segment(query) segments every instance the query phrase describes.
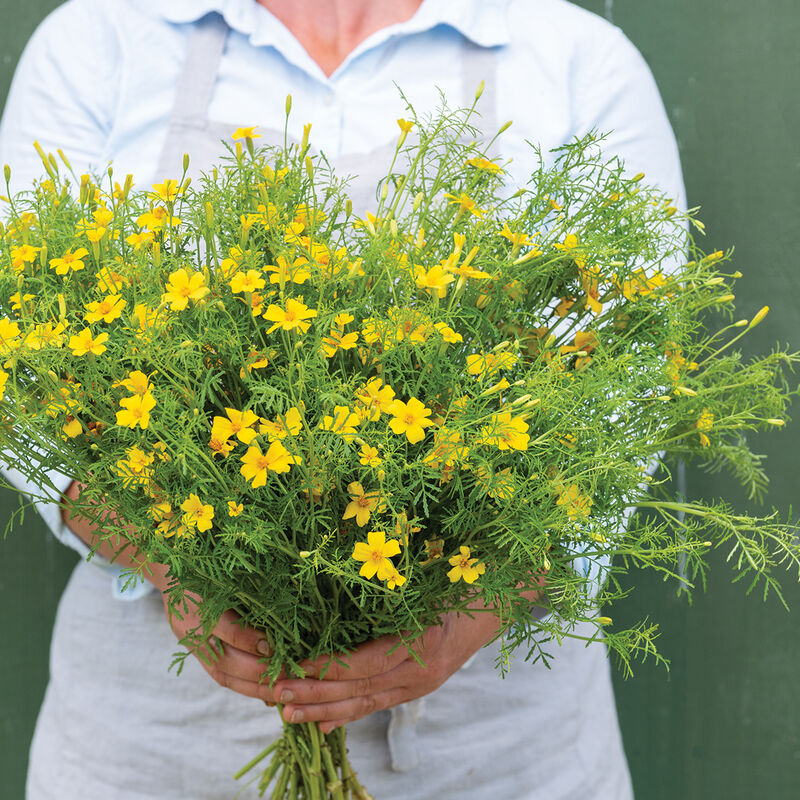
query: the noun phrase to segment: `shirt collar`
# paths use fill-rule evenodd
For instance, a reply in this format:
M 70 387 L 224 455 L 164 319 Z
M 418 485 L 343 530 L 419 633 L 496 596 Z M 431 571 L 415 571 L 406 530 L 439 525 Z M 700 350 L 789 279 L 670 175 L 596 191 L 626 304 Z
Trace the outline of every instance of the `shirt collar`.
M 403 35 L 423 32 L 440 25 L 450 26 L 478 45 L 486 47 L 502 46 L 508 43 L 510 38 L 507 16 L 508 0 L 424 0 L 417 12 L 411 19 L 376 32 L 357 48 L 360 52 L 364 45 L 371 46 L 393 35 Z M 255 0 L 173 0 L 169 3 L 160 3 L 160 15 L 168 21 L 175 23 L 193 23 L 212 12 L 220 13 L 233 30 L 250 37 L 251 43 L 256 46 L 272 45 L 280 47 L 292 36 L 279 21 Z

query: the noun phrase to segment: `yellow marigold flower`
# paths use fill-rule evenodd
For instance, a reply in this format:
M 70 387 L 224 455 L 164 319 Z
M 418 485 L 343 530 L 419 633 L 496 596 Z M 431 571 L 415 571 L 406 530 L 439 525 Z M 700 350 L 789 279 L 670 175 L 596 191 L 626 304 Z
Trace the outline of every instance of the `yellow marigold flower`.
M 372 467 L 377 466 L 381 463 L 381 459 L 378 453 L 378 449 L 367 444 L 364 444 L 361 448 L 359 453 L 360 457 L 359 461 L 363 465 Z
M 123 410 L 116 412 L 116 419 L 117 425 L 134 429 L 137 425 L 143 430 L 148 429 L 150 418 L 150 411 L 155 407 L 156 402 L 152 394 L 148 392 L 143 395 L 133 395 L 132 397 L 120 399 L 120 405 Z
M 113 220 L 113 212 L 105 206 L 99 206 L 93 213 L 93 218 L 96 224 L 101 227 L 107 228 Z
M 275 421 L 262 420 L 259 429 L 259 433 L 268 436 L 269 441 L 283 440 L 287 435 L 293 437 L 298 435 L 302 429 L 302 418 L 298 407 L 292 407 L 287 411 L 285 415 L 278 415 Z
M 146 453 L 135 445 L 134 447 L 126 449 L 126 459 L 117 461 L 117 475 L 123 479 L 123 486 L 128 487 L 134 485 L 140 485 L 148 483 L 152 476 L 152 471 L 151 466 L 154 460 L 154 455 L 151 453 Z
M 208 445 L 212 452 L 212 458 L 217 455 L 221 455 L 226 459 L 234 447 L 234 443 L 216 436 L 212 433 L 211 439 L 209 441 Z
M 22 271 L 26 263 L 32 263 L 35 259 L 41 248 L 25 244 L 11 249 L 11 255 L 12 265 L 17 272 Z
M 301 460 L 299 456 L 292 455 L 280 442 L 276 441 L 271 443 L 267 452 L 263 453 L 257 444 L 251 445 L 241 460 L 242 464 L 240 471 L 246 480 L 252 481 L 252 487 L 257 488 L 266 484 L 268 471 L 279 473 L 288 472 L 293 464 L 298 464 Z
M 488 444 L 497 446 L 501 450 L 514 449 L 522 451 L 527 450 L 529 438 L 527 423 L 520 417 L 512 417 L 511 411 L 493 414 L 488 425 L 482 428 L 479 437 L 475 440 L 480 444 Z
M 133 394 L 143 395 L 149 392 L 150 388 L 149 377 L 144 373 L 135 369 L 129 373 L 127 378 L 112 384 L 116 387 L 121 387 L 126 389 Z
M 310 327 L 308 320 L 317 316 L 317 310 L 309 308 L 299 301 L 289 297 L 286 302 L 286 308 L 284 309 L 277 305 L 271 304 L 263 314 L 264 318 L 274 323 L 266 332 L 271 333 L 278 329 L 290 331 L 298 329 L 303 333 L 307 332 Z
M 415 283 L 420 288 L 427 289 L 431 296 L 442 298 L 446 296 L 447 288 L 454 279 L 453 275 L 449 274 L 440 264 L 432 267 L 426 271 L 424 267 L 419 266 L 415 266 Z
M 457 213 L 461 214 L 467 211 L 477 217 L 482 217 L 485 213 L 485 211 L 477 207 L 475 201 L 463 192 L 457 196 L 450 194 L 443 195 L 451 201 L 447 204 L 458 204 L 459 208 Z
M 258 126 L 251 126 L 247 127 L 240 127 L 236 129 L 232 135 L 233 140 L 245 139 L 246 140 L 251 140 L 255 138 L 261 138 L 261 134 L 255 133 L 255 131 Z
M 640 296 L 643 296 L 651 293 L 662 286 L 666 283 L 666 279 L 660 271 L 649 277 L 647 275 L 644 269 L 639 269 L 633 273 L 631 277 L 622 281 L 619 287 L 626 299 L 634 301 Z
M 305 283 L 311 276 L 311 272 L 307 269 L 308 260 L 304 257 L 299 257 L 292 263 L 283 255 L 277 256 L 275 265 L 265 265 L 264 271 L 271 273 L 269 280 L 271 284 L 278 284 L 292 282 L 301 285 Z
M 402 585 L 407 581 L 406 577 L 400 574 L 396 568 L 393 565 L 391 569 L 387 568 L 381 571 L 380 579 L 386 581 L 388 589 L 392 590 Z
M 252 426 L 258 421 L 258 417 L 254 412 L 247 410 L 241 411 L 225 407 L 227 417 L 215 416 L 212 423 L 212 438 L 226 441 L 235 435 L 243 444 L 250 444 L 257 434 Z
M 443 557 L 444 553 L 444 539 L 437 539 L 425 540 L 424 545 L 426 558 L 419 563 L 424 566 Z
M 153 231 L 144 231 L 131 234 L 124 240 L 135 249 L 133 250 L 139 250 L 153 242 L 155 237 Z
M 229 284 L 233 293 L 249 292 L 251 293 L 266 286 L 266 282 L 259 271 L 255 270 L 249 270 L 245 273 L 239 272 L 233 276 Z
M 117 295 L 123 286 L 132 282 L 129 277 L 128 279 L 122 274 L 105 265 L 100 271 L 95 274 L 98 282 L 97 288 L 101 291 L 113 295 Z M 127 268 L 131 265 L 123 265 Z
M 350 313 L 346 312 L 337 314 L 334 320 L 334 324 L 340 328 L 342 328 L 354 320 L 354 316 Z
M 575 234 L 570 233 L 565 236 L 564 242 L 558 243 L 554 243 L 553 246 L 556 249 L 569 254 L 578 266 L 580 268 L 584 268 L 586 264 L 585 257 L 580 252 L 576 253 L 574 252 L 579 246 L 579 239 Z
M 234 501 L 227 501 L 228 513 L 229 517 L 238 517 L 243 511 L 243 503 L 237 503 Z
M 466 359 L 468 373 L 477 376 L 481 379 L 487 377 L 491 378 L 501 369 L 508 370 L 514 367 L 518 358 L 516 354 L 508 350 L 503 350 L 497 353 L 493 352 L 469 355 Z
M 5 388 L 9 377 L 9 373 L 5 372 L 4 370 L 0 369 L 0 400 L 4 399 Z
M 585 518 L 589 516 L 594 501 L 589 497 L 581 494 L 579 488 L 575 485 L 571 485 L 561 490 L 556 501 L 557 505 L 564 506 L 570 519 L 575 519 L 576 517 Z
M 162 302 L 169 303 L 173 310 L 185 310 L 190 299 L 195 302 L 202 300 L 210 291 L 206 285 L 203 273 L 198 271 L 190 274 L 184 267 L 171 273 L 166 286 L 166 291 L 162 296 Z
M 11 307 L 13 311 L 21 311 L 23 303 L 26 303 L 35 296 L 31 294 L 26 294 L 22 295 L 19 291 L 10 295 Z
M 111 294 L 99 301 L 92 302 L 85 304 L 85 308 L 88 312 L 85 317 L 87 323 L 94 323 L 101 320 L 109 324 L 120 317 L 127 302 L 116 294 Z
M 559 303 L 554 310 L 558 316 L 563 318 L 569 311 L 575 302 L 573 298 L 563 297 L 565 298 L 561 298 Z
M 491 173 L 502 174 L 503 172 L 502 168 L 497 164 L 484 157 L 474 157 L 466 160 L 465 164 L 474 168 L 486 171 Z
M 412 397 L 407 403 L 396 400 L 391 407 L 390 412 L 394 417 L 389 424 L 392 431 L 396 434 L 401 435 L 405 433 L 409 442 L 414 443 L 422 441 L 425 435 L 424 428 L 434 424 L 428 417 L 433 412 L 417 399 Z
M 414 121 L 409 121 L 402 118 L 398 118 L 397 123 L 400 128 L 401 132 L 407 134 L 411 131 L 414 125 Z
M 19 340 L 21 331 L 17 323 L 7 318 L 0 318 L 0 353 L 4 354 L 19 346 Z
M 699 432 L 700 441 L 702 446 L 706 447 L 710 446 L 710 440 L 704 431 L 708 431 L 713 428 L 714 418 L 714 414 L 706 408 L 703 408 L 702 412 L 695 425 L 695 426 Z
M 458 343 L 463 341 L 462 335 L 451 328 L 443 322 L 434 323 L 434 327 L 440 334 L 446 343 Z
M 433 447 L 423 460 L 427 464 L 433 468 L 446 467 L 451 467 L 458 463 L 467 459 L 469 450 L 461 440 L 461 432 L 442 427 L 435 434 Z
M 393 539 L 386 541 L 385 532 L 381 531 L 370 531 L 367 535 L 367 542 L 356 542 L 351 556 L 354 560 L 363 562 L 358 574 L 370 580 L 377 574 L 380 580 L 385 580 L 385 576 L 391 576 L 395 570 L 394 564 L 390 561 L 391 557 L 400 553 L 400 547 L 398 541 Z
M 451 582 L 454 583 L 461 579 L 470 584 L 474 583 L 480 575 L 485 574 L 485 564 L 482 562 L 478 562 L 478 558 L 471 558 L 470 547 L 461 545 L 459 549 L 461 553 L 450 558 L 449 561 L 452 567 L 447 574 Z
M 62 432 L 69 438 L 75 438 L 83 432 L 83 427 L 80 421 L 71 415 L 68 414 L 67 421 L 62 428 Z M 0 400 L 2 397 L 0 393 Z
M 348 350 L 356 347 L 358 339 L 358 332 L 353 332 L 346 334 L 332 329 L 328 337 L 323 337 L 321 345 L 321 352 L 328 358 L 334 357 L 338 350 Z
M 58 275 L 66 275 L 71 271 L 75 272 L 85 268 L 85 263 L 82 259 L 88 255 L 88 250 L 84 248 L 80 248 L 74 251 L 70 249 L 59 258 L 49 259 L 49 266 L 54 269 Z
M 346 406 L 335 406 L 333 416 L 324 416 L 318 427 L 322 430 L 331 431 L 346 437 L 351 438 L 355 435 L 357 426 L 361 423 L 362 419 L 359 415 Z
M 36 324 L 33 330 L 27 333 L 24 340 L 25 346 L 33 350 L 39 350 L 43 347 L 49 346 L 62 347 L 65 337 L 62 335 L 66 329 L 64 324 L 59 322 L 55 326 L 51 323 Z
M 174 201 L 183 190 L 176 179 L 168 179 L 160 183 L 157 183 L 152 185 L 156 198 L 168 203 Z
M 695 425 L 698 430 L 705 431 L 712 429 L 714 421 L 714 414 L 706 408 L 703 408 L 702 412 Z
M 347 488 L 351 499 L 345 510 L 342 519 L 346 520 L 351 518 L 355 518 L 356 523 L 363 527 L 368 522 L 373 511 L 379 513 L 385 509 L 385 504 L 381 501 L 379 492 L 374 492 L 366 493 L 363 488 L 361 482 L 351 482 Z
M 106 333 L 101 333 L 96 337 L 93 338 L 91 329 L 87 327 L 75 335 L 70 338 L 69 343 L 73 355 L 80 356 L 90 353 L 99 356 L 107 350 L 104 344 L 110 336 Z
M 515 491 L 514 481 L 509 468 L 502 469 L 498 473 L 494 474 L 489 470 L 483 467 L 479 467 L 475 473 L 477 481 L 482 490 L 491 498 L 502 501 L 508 501 L 512 499 Z
M 157 206 L 137 218 L 137 225 L 141 228 L 145 228 L 151 231 L 158 231 L 162 229 L 166 226 L 175 227 L 181 224 L 181 219 L 170 215 L 166 208 L 162 206 Z
M 179 506 L 184 513 L 182 519 L 187 526 L 192 528 L 196 527 L 200 532 L 208 530 L 212 527 L 212 520 L 214 516 L 214 509 L 212 505 L 208 504 L 204 504 L 196 494 L 190 493 L 190 497 Z

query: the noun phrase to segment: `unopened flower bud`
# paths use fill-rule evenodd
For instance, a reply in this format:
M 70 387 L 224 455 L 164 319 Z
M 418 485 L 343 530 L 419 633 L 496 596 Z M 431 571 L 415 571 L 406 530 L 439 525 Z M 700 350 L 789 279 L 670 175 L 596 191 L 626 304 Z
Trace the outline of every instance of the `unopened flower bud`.
M 485 81 L 483 80 L 482 79 L 478 86 L 475 95 L 475 100 L 477 101 L 481 96 L 485 88 Z
M 301 550 L 298 554 L 301 559 L 306 559 L 310 557 L 311 556 L 311 552 L 306 550 Z
M 767 315 L 769 311 L 769 306 L 765 305 L 759 310 L 753 318 L 750 323 L 750 328 L 754 327 L 760 323 Z
M 727 294 L 722 296 L 717 299 L 717 303 L 721 304 L 723 303 L 732 302 L 735 298 L 735 294 Z
M 693 397 L 698 396 L 696 391 L 684 386 L 677 386 L 675 392 L 683 395 Z
M 507 130 L 514 123 L 512 122 L 514 121 L 510 120 L 508 121 L 502 125 L 498 132 L 498 134 L 500 134 Z
M 765 420 L 769 424 L 777 427 L 781 427 L 785 425 L 785 421 L 781 419 L 775 418 L 769 418 Z
M 285 112 L 287 116 L 289 115 L 292 107 L 292 98 L 291 94 L 288 94 L 286 98 L 285 108 Z
M 188 171 L 190 160 L 189 154 L 184 152 L 182 166 L 183 166 L 183 170 L 184 174 L 187 170 Z
M 637 174 L 631 179 L 632 181 L 633 182 L 639 182 L 644 179 L 645 175 L 644 171 Z
M 424 195 L 422 191 L 419 191 L 415 197 L 412 206 L 413 210 L 416 211 L 418 210 L 424 198 Z
M 601 625 L 608 625 L 612 624 L 612 620 L 610 617 L 604 616 L 600 616 L 597 618 L 597 622 Z

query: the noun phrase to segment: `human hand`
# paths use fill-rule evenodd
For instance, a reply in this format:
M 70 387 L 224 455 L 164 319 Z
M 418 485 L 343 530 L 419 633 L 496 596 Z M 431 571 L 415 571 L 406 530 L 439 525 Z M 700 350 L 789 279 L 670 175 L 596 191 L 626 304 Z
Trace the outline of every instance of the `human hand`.
M 471 617 L 453 612 L 442 616 L 442 624 L 430 627 L 413 645 L 424 665 L 417 662 L 397 637 L 388 636 L 360 645 L 351 655 L 340 658 L 347 666 L 343 666 L 327 657 L 301 664 L 309 677 L 302 679 L 281 679 L 274 685 L 274 698 L 284 705 L 283 718 L 289 722 L 320 722 L 320 729 L 325 733 L 376 711 L 389 708 L 423 696 L 437 689 L 477 651 L 493 639 L 499 628 L 499 618 L 493 613 L 482 611 Z M 329 665 L 322 678 L 317 680 L 325 665 Z
M 260 699 L 272 703 L 274 698 L 268 682 L 262 682 L 262 676 L 266 668 L 265 657 L 269 655 L 269 646 L 264 634 L 252 628 L 240 625 L 238 615 L 230 609 L 221 616 L 208 641 L 190 648 L 208 674 L 220 685 L 246 696 Z M 179 617 L 169 602 L 169 593 L 162 592 L 165 610 L 170 625 L 177 638 L 185 643 L 191 640 L 202 628 L 198 608 L 201 599 L 197 594 L 185 592 L 185 606 L 181 608 Z

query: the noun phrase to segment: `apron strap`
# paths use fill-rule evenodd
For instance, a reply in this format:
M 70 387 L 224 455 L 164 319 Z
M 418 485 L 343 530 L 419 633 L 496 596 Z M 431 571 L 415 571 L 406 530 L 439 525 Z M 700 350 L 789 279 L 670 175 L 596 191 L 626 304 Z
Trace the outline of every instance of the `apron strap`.
M 490 48 L 479 45 L 469 39 L 465 39 L 462 51 L 462 92 L 461 103 L 463 107 L 468 108 L 473 104 L 476 91 L 481 81 L 485 82 L 484 90 L 477 107 L 480 111 L 481 125 L 485 134 L 490 137 L 496 133 L 498 127 L 497 122 L 497 48 Z
M 222 16 L 215 12 L 207 15 L 194 25 L 189 41 L 182 69 L 176 87 L 175 99 L 170 119 L 170 125 L 186 123 L 204 127 L 208 119 L 208 110 L 216 81 L 220 62 L 226 44 L 229 28 Z

